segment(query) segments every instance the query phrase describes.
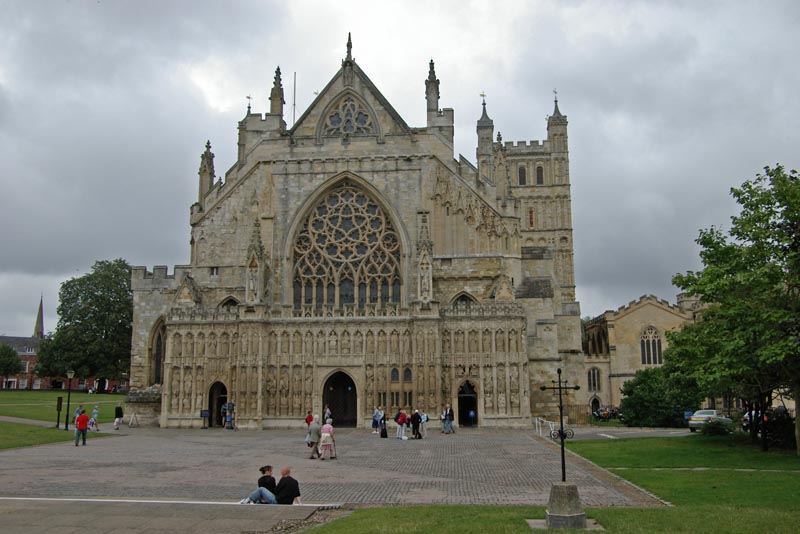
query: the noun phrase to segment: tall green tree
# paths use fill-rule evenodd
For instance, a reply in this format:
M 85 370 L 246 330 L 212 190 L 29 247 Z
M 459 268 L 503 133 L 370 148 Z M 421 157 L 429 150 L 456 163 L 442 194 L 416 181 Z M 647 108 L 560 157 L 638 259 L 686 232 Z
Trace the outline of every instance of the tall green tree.
M 9 346 L 4 344 L 0 345 L 0 376 L 7 377 L 11 375 L 20 374 L 23 368 L 22 362 L 16 350 Z
M 78 377 L 95 377 L 118 378 L 130 368 L 130 352 L 132 320 L 132 296 L 130 284 L 131 268 L 125 260 L 118 259 L 111 261 L 96 261 L 89 274 L 63 282 L 59 292 L 59 322 L 52 338 L 44 340 L 40 349 L 40 358 L 37 373 L 41 376 L 64 376 L 68 368 L 72 368 Z
M 702 270 L 674 276 L 673 283 L 687 292 L 698 296 L 710 306 L 702 315 L 698 325 L 671 336 L 668 360 L 709 386 L 709 393 L 718 393 L 720 389 L 738 384 L 751 389 L 751 395 L 762 395 L 780 388 L 788 388 L 796 401 L 800 399 L 800 181 L 797 171 L 787 171 L 779 164 L 730 191 L 742 211 L 731 219 L 731 227 L 728 233 L 716 228 L 701 230 L 697 242 L 701 247 Z M 800 455 L 800 419 L 796 419 L 795 433 Z

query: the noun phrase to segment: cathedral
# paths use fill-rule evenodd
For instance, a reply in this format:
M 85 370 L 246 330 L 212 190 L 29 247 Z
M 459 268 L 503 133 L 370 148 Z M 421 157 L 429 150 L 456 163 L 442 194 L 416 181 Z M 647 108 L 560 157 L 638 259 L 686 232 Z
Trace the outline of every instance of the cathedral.
M 445 404 L 453 406 L 459 426 L 529 426 L 533 417 L 557 414 L 557 395 L 538 389 L 554 380 L 559 367 L 572 385 L 584 378 L 579 304 L 575 300 L 567 120 L 555 103 L 544 141 L 503 141 L 484 105 L 477 113 L 475 161 L 454 153 L 454 110 L 440 107 L 440 83 L 431 59 L 424 84 L 427 125 L 410 127 L 353 58 L 350 38 L 339 70 L 290 129 L 284 120 L 285 104 L 280 68 L 276 70 L 266 114 L 249 109 L 238 125 L 238 157 L 223 177 L 217 177 L 210 142 L 200 157 L 197 201 L 190 207 L 190 263 L 173 269 L 134 267 L 132 277 L 134 309 L 129 407 L 143 420 L 165 427 L 199 427 L 222 424 L 222 407 L 233 404 L 237 427 L 258 429 L 301 425 L 308 410 L 320 413 L 328 404 L 336 426 L 369 426 L 375 405 L 391 414 L 400 408 L 425 410 L 435 418 Z

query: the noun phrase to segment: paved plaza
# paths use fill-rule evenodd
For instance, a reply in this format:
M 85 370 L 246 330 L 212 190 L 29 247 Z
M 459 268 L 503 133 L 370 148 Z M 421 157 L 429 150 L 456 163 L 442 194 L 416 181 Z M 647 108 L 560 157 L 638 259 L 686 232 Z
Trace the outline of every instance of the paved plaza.
M 193 505 L 217 518 L 240 518 L 242 508 L 269 508 L 232 505 L 253 489 L 261 465 L 291 465 L 293 476 L 299 480 L 304 503 L 364 505 L 385 504 L 502 504 L 547 505 L 550 483 L 560 479 L 560 455 L 556 447 L 533 436 L 531 431 L 504 429 L 464 429 L 451 436 L 432 431 L 426 440 L 383 439 L 362 429 L 338 429 L 336 436 L 337 460 L 310 460 L 302 430 L 229 431 L 220 429 L 184 430 L 127 427 L 102 440 L 91 434 L 87 446 L 76 447 L 70 442 L 0 451 L 0 493 L 1 497 L 64 499 L 95 499 L 225 503 Z M 583 504 L 589 507 L 624 506 L 659 506 L 660 502 L 606 472 L 567 454 L 567 478 L 578 485 Z M 0 499 L 0 512 L 18 511 L 25 501 Z M 121 515 L 135 514 L 136 504 L 119 503 Z M 168 507 L 148 504 L 147 509 L 180 511 L 179 504 Z M 99 504 L 89 502 L 78 506 L 95 509 Z M 193 519 L 200 519 L 202 513 L 184 512 Z M 175 531 L 200 533 L 197 528 Z M 163 531 L 142 529 L 128 532 Z M 248 529 L 230 527 L 237 532 Z

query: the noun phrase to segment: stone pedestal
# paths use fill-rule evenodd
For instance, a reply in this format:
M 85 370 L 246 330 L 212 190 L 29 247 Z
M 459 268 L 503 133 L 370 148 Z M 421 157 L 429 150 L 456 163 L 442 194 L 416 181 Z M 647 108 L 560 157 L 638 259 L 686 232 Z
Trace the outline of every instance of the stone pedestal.
M 552 484 L 548 505 L 546 512 L 546 524 L 549 529 L 585 529 L 587 525 L 586 520 L 586 516 L 583 510 L 576 485 L 562 482 Z

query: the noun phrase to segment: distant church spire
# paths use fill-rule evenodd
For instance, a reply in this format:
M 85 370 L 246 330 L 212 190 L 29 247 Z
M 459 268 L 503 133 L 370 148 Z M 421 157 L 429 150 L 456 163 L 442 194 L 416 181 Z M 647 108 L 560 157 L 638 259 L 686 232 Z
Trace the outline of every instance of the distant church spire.
M 43 294 L 40 298 L 40 302 L 36 321 L 34 329 L 33 336 L 35 338 L 44 339 L 43 314 Z

